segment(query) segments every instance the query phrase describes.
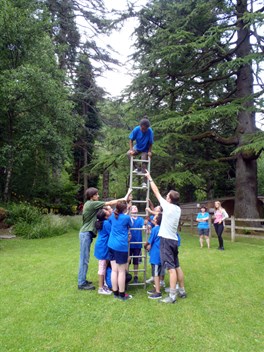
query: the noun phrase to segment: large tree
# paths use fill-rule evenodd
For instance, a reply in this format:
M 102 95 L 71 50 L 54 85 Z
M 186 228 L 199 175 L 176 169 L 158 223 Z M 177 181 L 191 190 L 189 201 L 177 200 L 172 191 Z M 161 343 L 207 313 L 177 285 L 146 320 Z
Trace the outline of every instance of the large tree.
M 207 1 L 202 0 L 169 2 L 162 0 L 151 0 L 139 14 L 140 24 L 136 31 L 137 39 L 135 57 L 138 61 L 138 73 L 131 87 L 131 92 L 137 104 L 142 103 L 158 116 L 157 128 L 168 143 L 175 139 L 179 145 L 182 140 L 189 144 L 193 157 L 196 153 L 190 145 L 204 140 L 217 142 L 221 146 L 228 146 L 227 153 L 219 150 L 210 157 L 216 164 L 223 160 L 235 165 L 236 175 L 235 180 L 235 215 L 239 217 L 258 217 L 256 197 L 257 197 L 257 178 L 256 161 L 263 148 L 263 139 L 259 138 L 255 124 L 255 114 L 261 103 L 260 97 L 263 90 L 263 85 L 258 92 L 253 90 L 253 67 L 257 68 L 256 75 L 260 73 L 259 63 L 263 58 L 263 38 L 258 31 L 263 25 L 263 8 L 256 9 L 257 1 L 238 0 L 235 6 L 231 1 Z M 178 177 L 164 175 L 164 180 L 176 183 Z M 169 152 L 177 156 L 181 154 L 177 148 Z M 183 158 L 181 166 L 185 167 Z M 183 147 L 185 156 L 187 149 Z M 164 151 L 167 146 L 163 144 Z
M 75 126 L 76 121 L 72 118 L 71 112 L 73 104 L 69 100 L 69 91 L 64 87 L 65 75 L 58 67 L 52 42 L 48 34 L 49 30 L 49 22 L 44 7 L 40 8 L 35 1 L 29 0 L 25 1 L 1 1 L 0 6 L 0 114 L 1 131 L 0 158 L 2 171 L 1 182 L 5 201 L 10 198 L 12 191 L 15 192 L 19 189 L 23 195 L 31 196 L 37 184 L 36 179 L 41 180 L 47 185 L 57 169 L 62 169 L 65 159 L 68 157 L 71 145 L 71 134 Z M 17 187 L 12 184 L 15 175 L 17 182 Z M 19 186 L 24 183 L 24 190 Z M 25 167 L 30 164 L 30 168 Z

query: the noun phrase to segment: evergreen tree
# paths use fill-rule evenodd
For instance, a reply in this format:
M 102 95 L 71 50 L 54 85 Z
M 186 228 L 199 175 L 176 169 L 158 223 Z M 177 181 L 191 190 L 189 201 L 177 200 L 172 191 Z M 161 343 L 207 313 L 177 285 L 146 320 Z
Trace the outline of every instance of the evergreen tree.
M 166 155 L 176 155 L 176 162 L 168 158 L 167 163 L 176 163 L 184 169 L 185 181 L 190 170 L 189 178 L 196 176 L 192 181 L 196 188 L 201 186 L 201 178 L 204 171 L 202 160 L 208 160 L 207 167 L 219 165 L 219 161 L 225 160 L 230 163 L 226 171 L 230 176 L 235 165 L 236 172 L 235 183 L 235 215 L 239 217 L 257 217 L 256 198 L 257 194 L 256 161 L 263 148 L 263 139 L 259 138 L 255 125 L 255 113 L 261 103 L 260 96 L 262 92 L 253 93 L 253 62 L 257 65 L 263 57 L 262 51 L 263 39 L 257 31 L 263 24 L 263 8 L 257 10 L 253 7 L 249 9 L 249 0 L 237 1 L 236 5 L 229 1 L 213 1 L 207 2 L 203 0 L 170 2 L 162 0 L 149 1 L 139 15 L 140 24 L 136 31 L 137 36 L 136 51 L 133 58 L 138 60 L 138 73 L 130 89 L 136 103 L 146 106 L 157 115 L 156 129 L 159 129 L 160 143 Z M 161 179 L 168 184 L 172 182 L 177 185 L 180 180 L 174 170 L 168 171 Z M 186 155 L 188 160 L 197 166 L 185 169 Z M 212 141 L 217 142 L 222 148 L 213 147 Z M 257 37 L 254 43 L 249 41 L 252 36 Z M 202 157 L 198 159 L 200 166 L 196 163 L 196 154 Z M 201 141 L 206 140 L 207 148 Z M 206 150 L 203 156 L 200 149 Z M 216 175 L 221 171 L 218 167 Z M 215 180 L 215 174 L 210 176 Z M 252 0 L 253 5 L 258 3 Z M 212 187 L 216 188 L 217 182 Z

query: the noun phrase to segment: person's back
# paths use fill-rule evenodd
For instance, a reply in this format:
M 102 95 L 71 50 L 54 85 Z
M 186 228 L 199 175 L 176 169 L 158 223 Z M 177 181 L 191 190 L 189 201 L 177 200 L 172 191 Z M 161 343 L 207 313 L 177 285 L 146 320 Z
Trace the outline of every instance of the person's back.
M 181 210 L 179 206 L 175 204 L 169 202 L 163 198 L 160 198 L 160 203 L 163 209 L 162 215 L 162 223 L 161 221 L 159 236 L 165 238 L 176 240 L 178 239 L 177 237 L 177 233 L 179 222 L 179 221 L 181 214 Z

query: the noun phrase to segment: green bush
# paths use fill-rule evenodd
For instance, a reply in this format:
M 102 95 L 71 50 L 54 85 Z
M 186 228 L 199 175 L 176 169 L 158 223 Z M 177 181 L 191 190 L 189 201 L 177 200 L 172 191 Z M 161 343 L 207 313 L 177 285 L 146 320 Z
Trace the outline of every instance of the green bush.
M 24 222 L 28 224 L 33 224 L 37 223 L 41 221 L 42 215 L 39 209 L 27 203 L 12 203 L 12 204 L 8 206 L 8 214 L 7 218 L 5 222 L 10 225 L 13 225 Z
M 66 220 L 61 217 L 57 215 L 50 214 L 48 215 L 43 215 L 40 222 L 30 224 L 23 221 L 16 223 L 14 227 L 14 231 L 15 235 L 23 237 L 29 239 L 33 239 L 51 237 L 58 236 L 63 234 L 68 231 L 69 227 Z

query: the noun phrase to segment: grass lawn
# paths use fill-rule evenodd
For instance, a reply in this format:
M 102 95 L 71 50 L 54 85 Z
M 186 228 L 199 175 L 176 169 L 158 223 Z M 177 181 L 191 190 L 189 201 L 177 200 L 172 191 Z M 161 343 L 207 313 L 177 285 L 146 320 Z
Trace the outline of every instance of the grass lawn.
M 78 233 L 72 232 L 59 237 L 36 240 L 1 240 L 0 245 L 0 351 L 26 351 L 74 351 L 111 352 L 128 351 L 135 352 L 206 351 L 264 352 L 263 332 L 264 328 L 264 282 L 263 278 L 264 248 L 264 240 L 245 240 L 233 243 L 225 239 L 225 252 L 217 251 L 217 238 L 212 238 L 212 249 L 200 249 L 197 236 L 183 232 L 180 250 L 180 262 L 185 274 L 185 286 L 188 296 L 186 300 L 179 300 L 175 305 L 165 305 L 148 299 L 146 291 L 141 287 L 132 287 L 128 289 L 134 298 L 124 303 L 111 297 L 98 295 L 96 291 L 77 291 L 77 278 L 79 250 Z M 97 262 L 93 256 L 92 246 L 88 279 L 97 284 Z

